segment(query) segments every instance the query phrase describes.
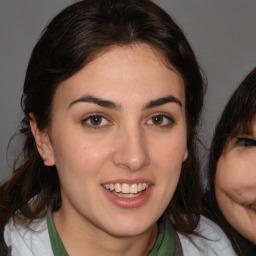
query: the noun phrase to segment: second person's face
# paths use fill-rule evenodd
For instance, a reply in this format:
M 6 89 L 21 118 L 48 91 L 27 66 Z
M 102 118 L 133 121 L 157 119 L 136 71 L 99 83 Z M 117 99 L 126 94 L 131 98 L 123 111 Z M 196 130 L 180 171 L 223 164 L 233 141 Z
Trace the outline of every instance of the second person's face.
M 50 132 L 51 142 L 51 158 L 58 171 L 61 186 L 62 206 L 60 210 L 65 214 L 73 225 L 93 233 L 93 229 L 117 236 L 132 236 L 140 234 L 150 229 L 166 209 L 175 191 L 180 175 L 182 162 L 187 158 L 186 141 L 185 97 L 183 80 L 178 73 L 165 66 L 161 59 L 148 45 L 140 44 L 128 47 L 114 47 L 87 65 L 81 70 L 58 87 L 53 100 L 52 115 L 52 123 Z

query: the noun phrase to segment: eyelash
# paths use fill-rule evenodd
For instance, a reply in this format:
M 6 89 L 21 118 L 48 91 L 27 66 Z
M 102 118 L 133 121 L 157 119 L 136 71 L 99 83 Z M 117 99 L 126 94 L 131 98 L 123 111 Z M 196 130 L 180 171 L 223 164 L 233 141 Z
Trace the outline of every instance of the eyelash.
M 256 141 L 255 139 L 247 138 L 237 138 L 236 143 L 235 142 L 236 146 L 246 147 L 255 146 L 256 146 Z
M 84 125 L 92 129 L 101 129 L 111 125 L 111 123 L 108 118 L 101 114 L 95 113 L 88 116 L 81 121 L 82 125 Z M 161 128 L 167 128 L 171 126 L 175 123 L 173 118 L 165 114 L 161 113 L 157 113 L 153 115 L 146 121 L 147 126 L 148 125 L 151 126 L 155 126 Z M 153 118 L 157 118 L 159 119 L 161 123 L 159 124 L 154 123 Z M 93 124 L 93 118 L 95 119 L 99 119 L 99 124 Z M 105 122 L 105 124 L 102 124 L 102 122 Z M 152 121 L 151 122 L 151 123 L 148 122 Z

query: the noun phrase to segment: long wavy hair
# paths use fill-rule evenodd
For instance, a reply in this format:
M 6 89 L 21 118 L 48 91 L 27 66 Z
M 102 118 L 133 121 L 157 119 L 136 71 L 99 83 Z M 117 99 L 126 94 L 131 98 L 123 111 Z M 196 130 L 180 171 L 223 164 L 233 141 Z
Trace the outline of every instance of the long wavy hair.
M 209 167 L 208 178 L 209 186 L 204 196 L 203 207 L 204 214 L 218 224 L 224 231 L 230 240 L 237 254 L 246 256 L 251 255 L 256 255 L 256 247 L 253 245 L 239 234 L 227 221 L 220 210 L 219 206 L 218 206 L 215 194 L 214 185 L 217 164 L 220 157 L 225 150 L 230 140 L 241 134 L 245 134 L 252 135 L 252 121 L 256 114 L 256 68 L 254 68 L 245 78 L 234 92 L 227 104 L 215 129 L 215 132 L 212 141 L 210 150 Z
M 102 53 L 113 46 L 131 45 L 137 43 L 147 43 L 163 57 L 164 61 L 172 65 L 179 73 L 183 79 L 185 85 L 187 132 L 187 141 L 188 157 L 182 166 L 181 176 L 175 193 L 168 207 L 167 212 L 172 215 L 175 227 L 178 231 L 184 234 L 191 234 L 198 224 L 199 216 L 201 195 L 199 173 L 199 165 L 197 157 L 195 142 L 205 89 L 205 81 L 193 52 L 182 31 L 165 11 L 149 0 L 85 0 L 79 1 L 60 12 L 47 26 L 33 50 L 27 69 L 21 103 L 24 114 L 20 131 L 25 137 L 25 142 L 23 147 L 21 164 L 14 170 L 11 178 L 0 186 L 0 232 L 11 216 L 22 217 L 27 221 L 44 217 L 50 207 L 54 211 L 58 210 L 61 205 L 60 185 L 56 168 L 45 166 L 37 150 L 34 138 L 31 132 L 29 124 L 30 119 L 29 113 L 33 113 L 39 129 L 44 129 L 50 126 L 51 120 L 51 109 L 53 96 L 59 84 L 73 75 Z

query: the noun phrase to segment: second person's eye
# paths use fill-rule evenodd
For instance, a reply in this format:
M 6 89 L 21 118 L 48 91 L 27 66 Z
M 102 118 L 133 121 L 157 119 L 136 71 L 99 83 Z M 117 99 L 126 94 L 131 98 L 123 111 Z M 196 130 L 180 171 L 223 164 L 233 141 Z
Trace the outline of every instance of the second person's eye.
M 237 138 L 236 143 L 237 146 L 246 147 L 252 146 L 256 146 L 256 140 L 254 139 L 248 138 L 244 137 L 246 138 Z

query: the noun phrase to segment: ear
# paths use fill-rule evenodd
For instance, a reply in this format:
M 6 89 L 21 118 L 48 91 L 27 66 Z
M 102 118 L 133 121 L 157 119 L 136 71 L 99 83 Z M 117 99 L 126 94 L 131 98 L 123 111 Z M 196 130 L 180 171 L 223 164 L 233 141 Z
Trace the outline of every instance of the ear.
M 45 165 L 48 166 L 53 166 L 55 163 L 54 157 L 52 144 L 50 139 L 49 136 L 47 129 L 41 130 L 38 128 L 37 123 L 35 117 L 33 113 L 29 113 L 30 119 L 30 125 L 31 131 L 35 139 L 37 149 L 43 160 Z
M 188 156 L 188 151 L 187 147 L 186 147 L 183 158 L 183 162 L 186 161 L 186 160 Z

